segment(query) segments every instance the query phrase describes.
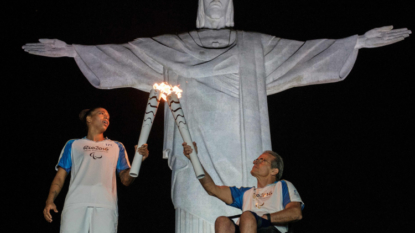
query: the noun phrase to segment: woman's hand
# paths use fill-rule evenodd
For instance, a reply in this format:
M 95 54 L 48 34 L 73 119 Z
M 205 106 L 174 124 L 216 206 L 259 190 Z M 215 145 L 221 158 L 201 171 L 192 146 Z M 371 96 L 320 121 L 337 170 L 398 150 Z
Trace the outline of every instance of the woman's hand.
M 55 213 L 59 213 L 58 212 L 56 205 L 52 202 L 46 202 L 46 205 L 43 211 L 44 217 L 45 218 L 47 222 L 51 223 L 52 221 L 52 216 L 50 212 L 52 210 L 54 210 Z
M 143 161 L 149 156 L 148 144 L 144 144 L 140 147 L 138 148 L 137 149 L 138 145 L 135 145 L 135 151 L 136 151 L 141 155 L 143 156 L 142 162 Z

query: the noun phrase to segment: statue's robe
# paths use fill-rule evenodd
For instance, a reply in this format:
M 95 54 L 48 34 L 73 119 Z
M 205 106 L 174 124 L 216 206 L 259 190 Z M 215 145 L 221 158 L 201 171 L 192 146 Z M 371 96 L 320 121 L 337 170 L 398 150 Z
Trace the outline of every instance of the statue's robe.
M 198 145 L 198 155 L 202 164 L 217 185 L 238 186 L 256 186 L 256 179 L 250 175 L 252 163 L 263 151 L 272 149 L 268 115 L 267 95 L 274 94 L 292 87 L 341 81 L 346 77 L 352 68 L 357 56 L 356 42 L 357 36 L 336 40 L 322 39 L 303 42 L 283 39 L 263 34 L 239 31 L 229 31 L 236 34 L 236 40 L 224 48 L 209 48 L 203 46 L 197 31 L 176 35 L 164 35 L 153 38 L 141 38 L 125 44 L 90 46 L 74 45 L 78 56 L 74 58 L 81 70 L 94 87 L 104 89 L 131 87 L 147 92 L 151 90 L 154 83 L 166 81 L 170 84 L 179 85 L 183 91 L 181 102 L 192 138 Z M 213 232 L 213 223 L 218 216 L 228 216 L 240 213 L 237 209 L 229 207 L 214 197 L 208 196 L 196 178 L 191 163 L 183 156 L 182 139 L 166 104 L 165 107 L 164 149 L 172 172 L 171 195 L 176 211 L 176 232 Z

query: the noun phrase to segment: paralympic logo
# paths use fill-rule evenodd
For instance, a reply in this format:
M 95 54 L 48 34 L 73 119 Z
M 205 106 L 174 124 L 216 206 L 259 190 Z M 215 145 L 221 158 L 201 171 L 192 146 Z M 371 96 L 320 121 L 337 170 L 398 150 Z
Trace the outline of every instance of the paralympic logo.
M 90 158 L 91 156 L 94 160 L 99 159 L 103 158 L 102 157 L 102 154 L 101 156 L 97 156 L 96 157 L 95 152 L 91 152 L 93 153 L 90 153 Z

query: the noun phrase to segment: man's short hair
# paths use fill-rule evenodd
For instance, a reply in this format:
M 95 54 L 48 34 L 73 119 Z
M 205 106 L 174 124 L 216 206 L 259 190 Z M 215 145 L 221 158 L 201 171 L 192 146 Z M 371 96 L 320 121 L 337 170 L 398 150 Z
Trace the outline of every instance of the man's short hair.
M 276 179 L 277 181 L 281 179 L 283 172 L 284 167 L 284 163 L 282 157 L 280 155 L 273 151 L 267 150 L 269 151 L 262 152 L 268 154 L 274 157 L 274 158 L 271 162 L 271 168 L 277 168 L 279 171 L 277 175 L 276 174 Z

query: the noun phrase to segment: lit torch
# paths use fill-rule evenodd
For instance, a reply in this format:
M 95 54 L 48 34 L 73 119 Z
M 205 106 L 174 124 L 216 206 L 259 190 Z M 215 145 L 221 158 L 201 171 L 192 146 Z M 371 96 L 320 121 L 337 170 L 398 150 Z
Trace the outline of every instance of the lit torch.
M 156 83 L 150 93 L 146 109 L 140 134 L 138 142 L 138 147 L 140 147 L 147 142 L 151 128 L 153 124 L 156 113 L 159 105 L 160 99 L 163 94 L 163 92 L 155 88 Z M 143 156 L 136 151 L 135 153 L 134 160 L 131 167 L 130 172 L 130 176 L 134 177 L 138 176 L 141 165 L 143 158 Z
M 193 145 L 189 130 L 187 124 L 179 99 L 182 91 L 178 87 L 174 87 L 173 92 L 168 94 L 167 98 L 167 102 L 175 120 L 178 127 L 181 135 L 183 139 L 193 150 L 189 157 L 191 161 L 197 178 L 200 179 L 204 178 L 205 176 L 203 169 L 197 156 L 196 151 Z

